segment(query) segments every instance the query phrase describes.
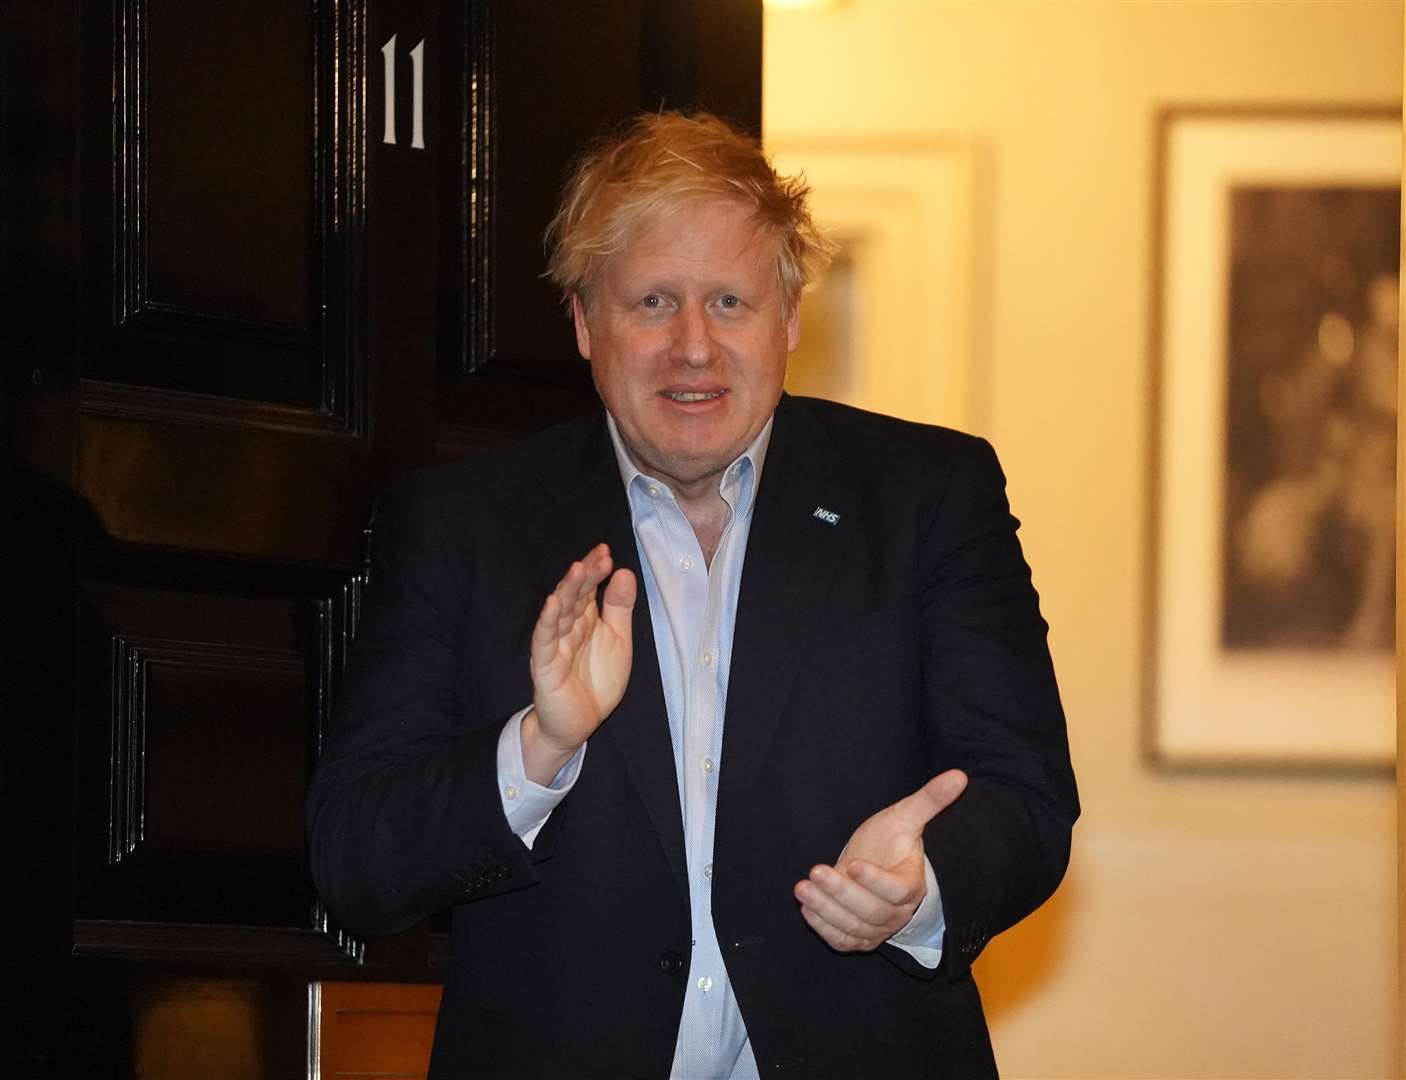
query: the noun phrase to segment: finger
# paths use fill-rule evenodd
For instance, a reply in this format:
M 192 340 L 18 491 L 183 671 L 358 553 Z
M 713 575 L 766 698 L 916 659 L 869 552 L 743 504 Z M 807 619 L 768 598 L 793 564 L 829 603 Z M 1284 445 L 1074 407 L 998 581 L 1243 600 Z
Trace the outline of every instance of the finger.
M 869 892 L 829 867 L 816 867 L 807 880 L 798 884 L 796 894 L 804 905 L 813 909 L 831 924 L 857 937 L 866 938 L 879 934 L 881 938 L 888 935 L 884 932 L 899 914 L 895 906 Z
M 612 575 L 603 595 L 601 614 L 603 620 L 620 638 L 628 639 L 631 631 L 632 614 L 637 595 L 637 584 L 634 574 L 626 569 L 619 569 Z
M 533 662 L 540 666 L 551 662 L 561 648 L 572 649 L 572 633 L 580 619 L 575 609 L 578 587 L 582 572 L 577 563 L 573 563 L 545 601 L 534 629 L 531 641 L 531 657 Z
M 966 788 L 968 779 L 965 773 L 960 770 L 952 769 L 936 775 L 917 791 L 892 805 L 891 810 L 902 823 L 916 831 L 921 829 L 930 821 L 954 802 Z
M 594 588 L 590 586 L 588 577 L 583 576 L 581 585 L 575 596 L 570 614 L 572 628 L 585 624 L 595 612 L 595 595 Z
M 582 618 L 594 600 L 594 587 L 586 563 L 581 560 L 572 563 L 554 591 L 561 603 L 558 619 L 558 635 L 565 638 L 578 620 Z
M 574 610 L 579 594 L 584 569 L 579 561 L 573 561 L 555 586 L 552 593 L 561 603 L 561 612 L 559 618 Z
M 532 633 L 531 642 L 532 657 L 535 662 L 542 663 L 546 662 L 554 652 L 558 636 L 558 621 L 560 609 L 560 600 L 555 591 L 546 598 Z
M 586 608 L 592 604 L 594 597 L 594 586 L 591 580 L 591 572 L 586 562 L 573 563 L 569 577 L 569 609 L 572 620 L 578 619 L 585 614 Z
M 609 574 L 612 566 L 612 561 L 608 545 L 601 543 L 592 549 L 581 561 L 586 574 L 586 583 L 589 590 L 594 591 Z
M 835 925 L 814 909 L 803 904 L 800 909 L 802 917 L 824 942 L 835 950 L 843 952 L 870 951 L 883 941 L 882 937 L 869 938 L 857 936 Z
M 597 545 L 579 559 L 572 562 L 554 589 L 557 593 L 572 599 L 582 590 L 590 591 L 607 575 L 610 562 L 609 547 L 602 543 Z
M 576 619 L 587 618 L 596 611 L 596 593 L 599 586 L 609 575 L 612 568 L 612 563 L 608 546 L 603 543 L 594 548 L 580 561 L 581 577 L 577 583 L 573 609 Z
M 856 883 L 891 904 L 901 905 L 921 900 L 927 889 L 920 868 L 915 882 L 910 874 L 888 870 L 864 860 L 857 860 L 844 866 L 844 872 Z
M 891 927 L 896 918 L 906 923 L 910 911 L 920 901 L 924 886 L 921 876 L 914 880 L 906 880 L 903 873 L 886 874 L 888 893 L 878 892 L 845 871 L 826 866 L 813 868 L 810 879 L 836 903 L 870 925 L 881 928 Z

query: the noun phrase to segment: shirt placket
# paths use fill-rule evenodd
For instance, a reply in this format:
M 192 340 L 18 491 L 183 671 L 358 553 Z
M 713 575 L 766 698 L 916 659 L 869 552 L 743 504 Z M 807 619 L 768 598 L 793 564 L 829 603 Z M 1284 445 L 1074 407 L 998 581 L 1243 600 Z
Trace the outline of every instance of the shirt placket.
M 721 692 L 718 623 L 723 560 L 732 526 L 731 517 L 715 552 L 711 571 L 704 563 L 691 527 L 686 528 L 688 550 L 677 558 L 678 571 L 685 576 L 681 591 L 688 614 L 687 643 L 681 651 L 685 676 L 685 712 L 682 725 L 686 861 L 690 875 L 700 879 L 691 890 L 696 902 L 691 905 L 694 944 L 688 992 L 695 997 L 695 1008 L 684 1012 L 703 1031 L 693 1033 L 692 1044 L 705 1043 L 713 1048 L 708 1056 L 715 1059 L 722 1039 L 728 992 L 726 973 L 713 928 L 711 910 L 712 847 L 721 744 Z M 680 511 L 680 524 L 688 526 Z
M 719 489 L 730 513 L 710 566 L 704 560 L 695 533 L 667 487 L 639 473 L 630 486 L 637 540 L 644 556 L 646 583 L 663 610 L 654 613 L 656 622 L 668 622 L 665 635 L 656 624 L 656 646 L 671 652 L 679 678 L 666 694 L 683 817 L 686 864 L 689 872 L 693 945 L 675 1065 L 676 1076 L 711 1075 L 733 1060 L 746 1039 L 711 918 L 712 854 L 728 668 L 723 622 L 736 605 L 728 600 L 729 581 L 735 584 L 738 568 L 730 562 L 738 536 L 745 534 L 738 508 L 745 503 L 749 474 L 738 463 L 728 473 Z

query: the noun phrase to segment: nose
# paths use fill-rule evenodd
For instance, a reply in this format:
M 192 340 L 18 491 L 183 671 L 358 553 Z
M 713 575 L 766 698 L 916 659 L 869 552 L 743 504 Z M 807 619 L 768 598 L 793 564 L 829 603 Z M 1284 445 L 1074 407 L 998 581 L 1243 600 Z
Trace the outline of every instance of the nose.
M 717 354 L 717 344 L 714 334 L 714 328 L 702 304 L 689 303 L 683 305 L 675 322 L 675 333 L 674 349 L 676 356 L 689 366 L 702 367 L 712 362 Z

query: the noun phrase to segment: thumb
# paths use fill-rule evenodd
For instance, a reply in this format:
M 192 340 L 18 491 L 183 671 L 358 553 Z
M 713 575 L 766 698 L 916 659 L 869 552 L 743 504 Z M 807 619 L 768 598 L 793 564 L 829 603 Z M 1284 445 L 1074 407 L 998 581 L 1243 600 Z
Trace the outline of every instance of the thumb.
M 616 634 L 626 639 L 630 638 L 632 613 L 637 594 L 637 586 L 634 574 L 629 569 L 618 569 L 611 577 L 605 589 L 602 600 L 601 618 Z
M 931 779 L 917 791 L 892 805 L 891 810 L 902 823 L 918 832 L 930 821 L 954 802 L 966 788 L 968 781 L 966 774 L 960 770 L 952 769 L 939 774 Z

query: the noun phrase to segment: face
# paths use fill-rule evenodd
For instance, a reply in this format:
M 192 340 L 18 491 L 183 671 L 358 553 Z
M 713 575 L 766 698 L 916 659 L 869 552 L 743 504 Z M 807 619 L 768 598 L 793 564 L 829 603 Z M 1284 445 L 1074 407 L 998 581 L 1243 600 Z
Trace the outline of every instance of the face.
M 717 200 L 684 205 L 607 261 L 593 287 L 589 309 L 573 301 L 577 342 L 582 356 L 590 361 L 594 382 L 638 468 L 665 481 L 685 498 L 716 487 L 720 476 L 761 431 L 779 401 L 788 355 L 799 341 L 799 311 L 785 306 L 775 272 L 774 243 L 751 224 L 749 209 L 739 203 Z

